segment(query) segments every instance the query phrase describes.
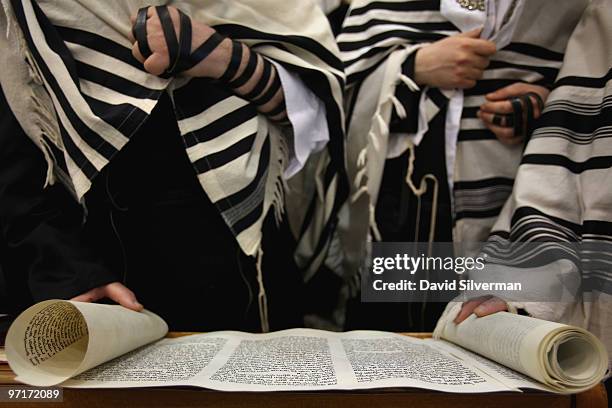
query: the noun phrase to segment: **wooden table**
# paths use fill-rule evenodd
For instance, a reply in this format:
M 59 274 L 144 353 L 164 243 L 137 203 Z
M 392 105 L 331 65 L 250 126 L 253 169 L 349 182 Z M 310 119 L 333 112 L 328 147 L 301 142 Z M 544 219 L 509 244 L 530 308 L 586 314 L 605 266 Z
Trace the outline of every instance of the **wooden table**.
M 452 394 L 410 389 L 360 391 L 253 393 L 229 393 L 187 388 L 136 389 L 116 390 L 85 390 L 65 389 L 63 403 L 16 403 L 4 404 L 0 403 L 0 407 L 39 408 L 118 408 L 122 407 L 147 408 L 165 407 L 232 408 L 258 407 L 273 408 L 323 408 L 327 407 L 348 408 L 356 407 L 377 408 L 422 407 L 427 408 L 479 408 L 484 407 L 507 408 L 604 408 L 608 407 L 606 391 L 601 385 L 589 391 L 573 396 L 564 396 L 539 392 L 483 394 Z M 8 388 L 17 384 L 8 365 L 0 363 L 0 388 Z M 428 334 L 407 334 L 419 338 L 428 337 Z M 186 335 L 186 333 L 173 333 L 168 337 L 177 337 Z

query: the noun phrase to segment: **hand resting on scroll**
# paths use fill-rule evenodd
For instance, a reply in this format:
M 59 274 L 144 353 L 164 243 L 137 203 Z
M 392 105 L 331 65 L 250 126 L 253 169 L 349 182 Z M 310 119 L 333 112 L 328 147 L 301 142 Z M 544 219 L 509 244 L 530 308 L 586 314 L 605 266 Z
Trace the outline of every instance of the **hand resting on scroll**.
M 464 302 L 460 311 L 454 321 L 455 324 L 459 324 L 468 318 L 470 315 L 474 314 L 479 317 L 487 316 L 499 312 L 507 311 L 508 309 L 506 302 L 499 298 L 491 296 L 483 296 Z
M 139 303 L 134 293 L 124 285 L 118 282 L 114 282 L 91 290 L 70 300 L 74 301 L 90 303 L 96 302 L 103 299 L 109 299 L 126 308 L 139 312 L 144 309 L 143 305 Z

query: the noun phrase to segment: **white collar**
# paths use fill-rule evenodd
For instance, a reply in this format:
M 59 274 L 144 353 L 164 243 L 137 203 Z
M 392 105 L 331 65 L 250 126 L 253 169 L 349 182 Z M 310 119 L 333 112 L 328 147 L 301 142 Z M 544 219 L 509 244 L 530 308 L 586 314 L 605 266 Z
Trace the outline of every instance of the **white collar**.
M 486 11 L 470 10 L 464 8 L 455 0 L 441 0 L 440 7 L 440 11 L 443 16 L 452 23 L 462 32 L 469 31 L 483 26 L 483 31 L 481 37 L 494 41 L 497 45 L 498 49 L 507 46 L 511 41 L 524 6 L 524 0 L 486 0 Z M 509 13 L 509 19 L 505 16 Z
M 469 10 L 463 7 L 455 0 L 441 0 L 440 5 L 440 11 L 442 15 L 462 32 L 466 32 L 483 26 L 487 17 L 486 13 L 484 11 L 476 10 Z

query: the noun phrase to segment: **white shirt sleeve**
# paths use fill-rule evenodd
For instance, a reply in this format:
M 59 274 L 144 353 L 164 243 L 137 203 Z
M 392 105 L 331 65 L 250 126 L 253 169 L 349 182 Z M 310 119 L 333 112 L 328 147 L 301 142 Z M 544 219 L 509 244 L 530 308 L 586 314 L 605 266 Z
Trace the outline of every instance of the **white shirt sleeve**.
M 325 14 L 329 14 L 340 7 L 342 3 L 341 0 L 319 0 L 318 2 L 321 8 Z
M 273 62 L 276 67 L 284 90 L 287 113 L 293 128 L 293 140 L 289 143 L 293 145 L 290 155 L 289 162 L 285 170 L 284 177 L 288 180 L 302 169 L 311 154 L 316 153 L 325 148 L 330 139 L 325 107 L 322 101 L 307 88 L 298 75 L 287 70 L 278 63 Z

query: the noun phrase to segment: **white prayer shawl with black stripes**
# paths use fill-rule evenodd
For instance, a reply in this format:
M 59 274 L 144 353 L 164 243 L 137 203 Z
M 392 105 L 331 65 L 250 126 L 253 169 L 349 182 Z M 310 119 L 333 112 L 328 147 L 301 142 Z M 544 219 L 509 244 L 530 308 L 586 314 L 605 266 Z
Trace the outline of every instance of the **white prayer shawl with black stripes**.
M 513 266 L 516 273 L 530 273 L 526 265 L 540 267 L 540 273 L 555 269 L 557 262 L 571 262 L 574 278 L 581 288 L 575 301 L 566 303 L 534 302 L 519 304 L 536 317 L 585 327 L 603 340 L 610 353 L 612 349 L 612 54 L 612 0 L 594 0 L 587 10 L 570 41 L 561 73 L 550 96 L 542 119 L 527 147 L 517 174 L 514 189 L 495 226 L 486 250 L 492 262 Z M 531 254 L 519 257 L 520 243 L 533 243 Z M 532 288 L 544 291 L 555 284 L 539 279 L 547 288 Z M 500 248 L 513 250 L 511 254 L 500 254 Z M 550 263 L 551 258 L 559 261 Z
M 269 210 L 275 208 L 279 217 L 284 208 L 283 196 L 286 191 L 288 220 L 299 241 L 297 257 L 302 266 L 317 269 L 313 259 L 320 259 L 326 248 L 338 204 L 336 199 L 339 186 L 344 184 L 342 89 L 344 76 L 336 45 L 324 15 L 315 3 L 301 1 L 239 0 L 228 2 L 216 0 L 172 1 L 149 0 L 100 2 L 95 0 L 2 1 L 2 86 L 11 107 L 26 132 L 42 150 L 49 162 L 48 184 L 60 178 L 81 201 L 98 174 L 126 144 L 152 112 L 163 92 L 171 93 L 181 134 L 188 155 L 204 191 L 215 205 L 245 253 L 254 256 L 260 252 L 262 224 Z M 175 5 L 193 18 L 216 28 L 220 33 L 251 46 L 259 53 L 299 73 L 308 87 L 324 102 L 331 139 L 328 149 L 311 158 L 302 173 L 292 181 L 290 192 L 284 190 L 282 175 L 286 154 L 285 139 L 289 130 L 279 128 L 260 114 L 253 105 L 207 79 L 163 79 L 146 73 L 132 55 L 128 36 L 131 29 L 130 17 L 142 6 Z
M 347 241 L 349 263 L 359 263 L 362 257 L 356 237 L 367 236 L 369 226 L 375 232 L 374 212 L 387 153 L 390 120 L 394 111 L 400 116 L 419 115 L 419 112 L 406 112 L 402 100 L 396 97 L 397 87 L 407 87 L 412 91 L 420 89 L 412 79 L 402 74 L 402 65 L 408 56 L 424 44 L 434 42 L 459 32 L 441 13 L 439 0 L 390 0 L 386 1 L 354 0 L 338 41 L 347 76 L 347 113 L 349 125 L 347 132 L 347 151 L 349 170 L 354 193 L 346 231 L 340 231 Z M 454 177 L 454 197 L 455 240 L 467 242 L 483 242 L 510 193 L 522 151 L 522 146 L 510 147 L 499 142 L 477 117 L 476 113 L 488 93 L 519 81 L 549 86 L 554 82 L 561 64 L 567 41 L 588 0 L 571 1 L 543 0 L 524 2 L 523 16 L 517 24 L 511 43 L 493 56 L 484 76 L 474 88 L 466 90 L 456 154 Z M 445 107 L 452 92 L 427 88 L 429 99 L 428 106 L 422 110 L 419 120 L 428 123 Z M 411 180 L 413 191 L 422 195 L 421 180 Z

